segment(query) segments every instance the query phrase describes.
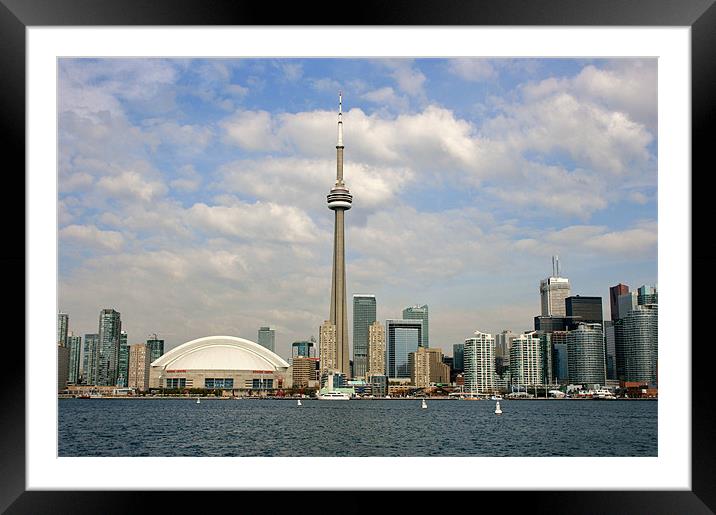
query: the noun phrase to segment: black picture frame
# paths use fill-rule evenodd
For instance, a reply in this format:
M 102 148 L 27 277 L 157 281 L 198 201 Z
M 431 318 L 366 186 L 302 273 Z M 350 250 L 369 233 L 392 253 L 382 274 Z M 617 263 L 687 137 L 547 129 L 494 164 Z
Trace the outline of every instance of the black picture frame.
M 438 0 L 365 0 L 358 3 L 314 4 L 296 2 L 275 4 L 230 0 L 0 0 L 0 111 L 7 194 L 2 205 L 6 246 L 0 260 L 9 279 L 18 283 L 6 316 L 8 321 L 25 320 L 25 277 L 17 271 L 26 269 L 25 226 L 15 222 L 19 209 L 24 213 L 25 177 L 18 170 L 25 170 L 25 90 L 26 28 L 32 26 L 204 25 L 365 25 L 640 26 L 691 26 L 692 116 L 692 223 L 700 220 L 695 209 L 711 204 L 703 177 L 714 168 L 710 140 L 716 117 L 716 0 L 498 0 L 480 1 Z M 274 499 L 260 492 L 233 492 L 69 491 L 26 491 L 25 480 L 25 350 L 8 323 L 4 345 L 0 461 L 0 510 L 10 514 L 41 513 L 134 513 L 157 508 L 165 512 L 186 512 L 190 500 L 210 501 L 214 509 L 236 502 L 276 506 L 280 509 L 339 509 L 322 503 L 309 492 L 292 492 Z M 708 305 L 692 300 L 692 319 L 684 322 L 685 341 L 668 343 L 691 347 L 692 367 L 692 489 L 688 491 L 569 491 L 471 492 L 470 506 L 508 510 L 523 504 L 534 513 L 616 513 L 683 514 L 715 513 L 716 507 L 716 455 L 712 438 L 716 433 L 714 402 L 706 384 L 713 375 L 706 345 L 691 345 L 692 320 L 709 320 Z M 705 241 L 692 239 L 692 277 L 699 277 L 699 289 L 710 291 L 714 282 L 711 271 L 716 253 L 712 237 Z M 366 511 L 372 493 L 364 492 L 354 498 L 362 502 L 342 502 L 341 511 Z M 444 508 L 462 510 L 461 496 L 449 494 L 435 498 Z M 400 493 L 408 499 L 413 493 Z M 8 187 L 11 176 L 16 182 Z

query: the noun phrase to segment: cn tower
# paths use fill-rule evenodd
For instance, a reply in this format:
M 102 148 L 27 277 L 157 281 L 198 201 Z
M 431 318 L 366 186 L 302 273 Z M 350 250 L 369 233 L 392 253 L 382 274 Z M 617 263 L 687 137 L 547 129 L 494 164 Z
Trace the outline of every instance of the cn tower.
M 350 377 L 346 292 L 345 267 L 344 213 L 351 208 L 352 197 L 343 180 L 343 154 L 342 93 L 339 93 L 338 133 L 337 150 L 337 172 L 336 181 L 327 197 L 328 206 L 335 214 L 333 260 L 330 314 L 330 322 L 335 326 L 336 342 L 335 362 L 337 367 L 346 377 Z

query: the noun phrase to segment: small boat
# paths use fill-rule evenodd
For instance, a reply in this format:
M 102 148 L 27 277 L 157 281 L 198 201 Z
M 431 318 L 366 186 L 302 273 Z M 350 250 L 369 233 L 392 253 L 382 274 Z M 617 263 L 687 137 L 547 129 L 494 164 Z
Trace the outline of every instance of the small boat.
M 427 407 L 428 407 L 425 399 L 422 399 L 421 408 L 423 409 L 427 409 Z
M 497 400 L 495 401 L 502 400 L 502 396 L 500 395 L 493 395 L 491 398 L 491 400 Z
M 200 404 L 200 398 L 197 398 L 196 403 L 199 404 Z
M 499 401 L 497 401 L 496 404 L 495 414 L 499 415 L 502 414 L 502 410 L 501 410 Z
M 301 400 L 299 398 L 297 401 L 297 406 L 302 406 Z

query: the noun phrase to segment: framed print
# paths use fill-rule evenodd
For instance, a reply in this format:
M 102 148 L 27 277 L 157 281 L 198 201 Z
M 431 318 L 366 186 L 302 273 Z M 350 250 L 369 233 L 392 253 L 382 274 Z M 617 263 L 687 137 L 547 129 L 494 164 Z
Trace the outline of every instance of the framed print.
M 557 513 L 711 513 L 716 507 L 708 346 L 695 337 L 706 304 L 692 297 L 692 277 L 699 277 L 694 293 L 709 290 L 711 255 L 694 245 L 694 207 L 708 206 L 691 170 L 711 164 L 705 136 L 712 125 L 716 9 L 711 2 L 512 2 L 364 4 L 339 8 L 344 24 L 315 25 L 314 9 L 263 7 L 237 2 L 109 2 L 0 0 L 6 154 L 17 157 L 11 198 L 26 198 L 24 236 L 6 207 L 11 241 L 4 260 L 9 271 L 25 267 L 25 346 L 8 344 L 4 403 L 2 508 L 9 513 L 116 513 L 152 505 L 181 510 L 182 490 L 239 501 L 271 489 L 309 501 L 321 491 L 465 491 L 486 500 L 515 499 Z M 57 349 L 43 344 L 56 331 Z

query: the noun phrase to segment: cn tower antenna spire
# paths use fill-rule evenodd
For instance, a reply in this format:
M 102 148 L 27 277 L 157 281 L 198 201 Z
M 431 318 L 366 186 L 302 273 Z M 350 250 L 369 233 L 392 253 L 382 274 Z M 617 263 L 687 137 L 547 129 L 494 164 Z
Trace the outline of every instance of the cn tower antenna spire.
M 339 91 L 339 102 L 338 125 L 338 140 L 337 147 L 343 147 L 343 137 L 342 114 L 342 91 Z

